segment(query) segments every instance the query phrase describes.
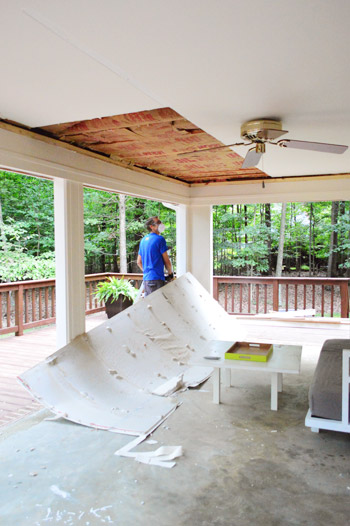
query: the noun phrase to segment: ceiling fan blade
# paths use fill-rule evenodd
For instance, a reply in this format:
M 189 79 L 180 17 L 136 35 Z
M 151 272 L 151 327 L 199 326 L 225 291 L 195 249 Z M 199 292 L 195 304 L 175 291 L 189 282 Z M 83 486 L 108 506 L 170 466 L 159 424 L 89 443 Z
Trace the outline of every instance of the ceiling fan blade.
M 323 143 L 304 141 L 293 140 L 285 139 L 281 139 L 277 144 L 282 147 L 299 149 L 317 151 L 321 152 L 341 154 L 345 152 L 348 148 L 348 146 L 342 145 Z
M 248 168 L 257 166 L 259 162 L 262 155 L 262 153 L 260 152 L 256 152 L 256 151 L 255 147 L 248 151 L 246 156 L 242 165 L 242 168 Z
M 190 152 L 184 152 L 177 154 L 178 157 L 182 157 L 190 155 L 199 154 L 203 152 L 205 152 L 214 151 L 235 146 L 248 145 L 252 143 L 246 143 L 240 142 L 242 143 L 235 143 L 227 145 L 221 145 L 216 147 L 206 148 L 198 150 L 188 151 Z
M 258 132 L 257 135 L 258 138 L 264 140 L 274 140 L 283 135 L 289 132 L 285 130 L 271 129 L 265 129 Z

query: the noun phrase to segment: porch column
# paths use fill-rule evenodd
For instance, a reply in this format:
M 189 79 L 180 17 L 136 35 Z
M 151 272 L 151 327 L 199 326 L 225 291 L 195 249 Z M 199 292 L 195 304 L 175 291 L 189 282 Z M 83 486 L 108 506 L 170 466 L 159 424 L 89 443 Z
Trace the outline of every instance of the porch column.
M 54 178 L 55 241 L 56 273 L 56 314 L 57 348 L 59 349 L 71 341 L 77 336 L 85 332 L 85 288 L 84 245 L 83 198 L 83 185 L 72 181 Z
M 177 213 L 177 275 L 180 275 L 189 270 L 207 290 L 212 294 L 213 282 L 213 258 L 212 205 L 179 205 Z

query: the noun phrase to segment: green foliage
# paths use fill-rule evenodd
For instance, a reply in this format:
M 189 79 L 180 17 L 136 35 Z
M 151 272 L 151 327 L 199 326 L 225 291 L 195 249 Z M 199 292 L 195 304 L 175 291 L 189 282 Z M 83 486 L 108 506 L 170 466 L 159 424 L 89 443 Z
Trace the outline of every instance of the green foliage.
M 127 279 L 121 278 L 119 279 L 111 275 L 106 281 L 101 282 L 97 284 L 97 289 L 95 293 L 95 297 L 101 302 L 105 302 L 109 299 L 116 302 L 120 295 L 133 301 L 135 300 L 137 294 L 137 290 Z
M 119 210 L 118 195 L 92 189 L 84 189 L 85 255 L 87 273 L 110 271 L 119 272 Z M 150 216 L 158 215 L 166 227 L 165 235 L 168 245 L 171 250 L 171 257 L 174 265 L 176 258 L 175 244 L 176 238 L 176 229 L 175 212 L 158 202 L 127 196 L 125 201 L 126 213 L 126 240 L 128 272 L 139 272 L 136 262 L 139 244 L 146 231 L 144 224 Z
M 47 253 L 37 257 L 35 257 L 20 250 L 5 251 L 0 251 L 0 282 L 11 282 L 27 280 L 37 280 L 55 277 L 55 264 L 54 253 Z
M 3 223 L 1 227 L 0 248 L 0 282 L 7 282 L 42 279 L 55 277 L 55 263 L 54 252 L 45 252 L 36 257 L 32 254 L 21 245 L 22 240 L 26 241 L 28 239 L 26 225 L 21 222 L 15 223 L 13 219 L 9 218 L 7 224 Z
M 0 203 L 2 211 L 3 224 L 0 217 L 0 255 L 1 266 L 0 281 L 10 281 L 21 279 L 37 279 L 54 276 L 53 264 L 54 236 L 53 182 L 45 180 L 13 173 L 0 171 Z M 85 256 L 85 273 L 110 272 L 119 272 L 119 203 L 117 194 L 86 188 L 84 192 Z M 169 247 L 172 251 L 171 256 L 174 264 L 176 256 L 175 245 L 176 235 L 175 212 L 158 202 L 126 196 L 126 234 L 128 265 L 128 272 L 139 272 L 136 263 L 138 248 L 141 239 L 146 233 L 144 226 L 146 218 L 158 214 L 167 228 L 165 235 Z M 4 255 L 5 251 L 10 251 L 11 254 Z
M 268 205 L 221 205 L 214 207 L 214 273 L 228 275 L 242 274 L 249 275 L 258 275 L 262 273 L 273 274 L 276 262 L 280 233 L 281 204 L 276 203 L 269 205 L 271 220 L 268 222 L 267 211 Z M 350 202 L 339 202 L 339 212 L 336 225 L 331 225 L 331 202 L 319 202 L 317 203 L 287 203 L 285 243 L 284 241 L 284 270 L 298 273 L 307 272 L 311 275 L 319 274 L 325 271 L 330 250 L 330 238 L 332 231 L 337 233 L 337 244 L 333 251 L 338 257 L 338 269 L 344 272 L 350 268 Z
M 8 281 L 54 277 L 54 232 L 53 181 L 0 171 L 0 281 Z M 273 275 L 275 269 L 280 233 L 281 204 L 222 205 L 213 207 L 214 273 L 218 275 Z M 336 258 L 337 272 L 345 274 L 350 272 L 350 201 L 340 202 L 337 220 L 332 224 L 331 216 L 332 202 L 304 203 L 288 203 L 287 208 L 283 266 L 285 272 L 306 273 L 319 275 L 325 272 L 330 251 L 331 233 L 336 234 L 336 242 L 331 251 Z M 109 272 L 120 272 L 119 244 L 120 240 L 119 215 L 119 196 L 114 193 L 84 188 L 85 264 L 86 273 Z M 166 227 L 164 236 L 170 249 L 170 254 L 174 267 L 176 262 L 176 213 L 159 202 L 127 196 L 125 200 L 127 258 L 128 272 L 139 272 L 136 262 L 140 240 L 147 233 L 144 224 L 148 217 L 158 215 Z

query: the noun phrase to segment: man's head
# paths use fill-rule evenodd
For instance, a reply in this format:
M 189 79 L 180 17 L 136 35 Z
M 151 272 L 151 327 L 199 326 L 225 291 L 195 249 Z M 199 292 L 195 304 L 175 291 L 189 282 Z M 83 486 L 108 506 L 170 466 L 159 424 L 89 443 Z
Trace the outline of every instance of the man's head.
M 146 222 L 145 225 L 148 231 L 151 232 L 158 233 L 158 227 L 161 222 L 158 217 L 159 216 L 152 216 L 154 217 L 150 217 Z

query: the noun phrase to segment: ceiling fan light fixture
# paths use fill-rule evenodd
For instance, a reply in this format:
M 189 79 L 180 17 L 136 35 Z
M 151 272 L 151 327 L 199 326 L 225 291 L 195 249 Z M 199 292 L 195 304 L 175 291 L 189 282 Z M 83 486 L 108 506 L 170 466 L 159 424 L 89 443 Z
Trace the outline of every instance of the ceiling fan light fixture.
M 275 139 L 288 132 L 282 129 L 282 122 L 278 120 L 262 119 L 258 120 L 254 120 L 243 123 L 241 127 L 241 137 L 247 140 L 258 141 L 264 142 L 265 141 Z

